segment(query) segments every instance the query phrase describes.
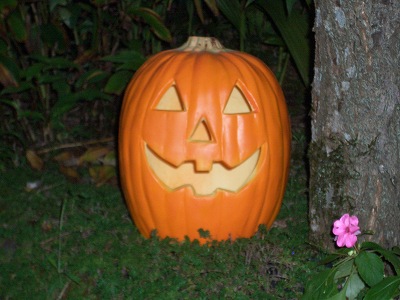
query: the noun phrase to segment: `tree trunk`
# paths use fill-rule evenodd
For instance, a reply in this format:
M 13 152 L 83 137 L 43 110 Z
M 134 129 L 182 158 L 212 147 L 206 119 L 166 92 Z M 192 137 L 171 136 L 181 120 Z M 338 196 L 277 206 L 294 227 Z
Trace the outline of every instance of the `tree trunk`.
M 314 77 L 312 95 L 312 135 L 309 150 L 310 174 L 310 211 L 311 241 L 326 248 L 330 248 L 334 245 L 331 233 L 333 221 L 345 213 L 358 216 L 361 230 L 371 230 L 375 233 L 370 239 L 387 247 L 399 245 L 400 237 L 400 62 L 400 0 L 315 0 L 316 13 L 314 30 L 316 43 Z

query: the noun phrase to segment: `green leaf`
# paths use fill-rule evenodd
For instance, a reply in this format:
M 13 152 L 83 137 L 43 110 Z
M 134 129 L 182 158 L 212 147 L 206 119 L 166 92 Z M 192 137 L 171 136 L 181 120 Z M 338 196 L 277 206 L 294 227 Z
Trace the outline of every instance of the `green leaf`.
M 239 0 L 217 0 L 217 3 L 218 7 L 226 18 L 230 21 L 239 32 L 241 31 L 241 20 L 243 12 L 242 11 Z
M 3 55 L 0 54 L 0 83 L 4 85 L 5 87 L 12 86 L 18 86 L 19 82 L 20 73 L 18 65 L 16 64 L 14 60 L 7 56 Z
M 202 24 L 203 23 L 204 25 L 205 21 L 203 10 L 201 3 L 201 0 L 194 0 L 194 5 L 195 3 L 196 10 Z
M 360 249 L 363 250 L 380 250 L 384 249 L 378 244 L 373 242 L 366 241 L 368 242 L 363 242 Z
M 325 259 L 321 260 L 318 264 L 320 265 L 324 265 L 332 262 L 339 258 L 343 258 L 348 257 L 348 252 L 351 251 L 347 248 L 341 248 L 335 253 L 328 255 Z
M 13 37 L 19 42 L 25 42 L 27 38 L 27 33 L 25 27 L 25 25 L 18 10 L 14 10 L 9 16 L 7 19 L 7 23 Z
M 14 100 L 6 99 L 0 99 L 0 103 L 3 103 L 15 109 L 15 110 L 19 110 L 20 108 L 20 107 Z
M 47 257 L 48 260 L 51 265 L 56 269 L 57 269 L 57 263 L 56 262 L 53 258 Z
M 53 120 L 55 120 L 69 111 L 76 106 L 79 101 L 90 101 L 103 99 L 104 100 L 109 100 L 110 96 L 99 90 L 94 88 L 92 89 L 88 89 L 72 94 L 68 93 L 64 95 L 60 95 L 57 102 L 53 106 L 51 110 L 51 116 Z
M 27 110 L 21 110 L 17 112 L 18 118 L 19 120 L 23 118 L 27 118 L 33 120 L 37 120 L 44 121 L 45 119 L 43 113 L 35 111 Z
M 101 81 L 108 77 L 109 75 L 108 73 L 98 69 L 94 69 L 94 70 L 87 71 L 86 73 L 82 74 L 76 82 L 76 87 L 81 87 L 85 84 L 87 84 L 96 83 Z
M 281 37 L 276 35 L 271 34 L 264 36 L 263 43 L 264 43 L 268 45 L 280 47 L 284 47 L 285 45 L 285 44 Z
M 364 300 L 387 300 L 391 299 L 399 292 L 400 282 L 400 276 L 393 276 L 391 277 L 387 277 L 385 278 L 376 285 L 371 288 L 366 294 L 364 298 Z
M 35 88 L 34 87 L 34 86 L 28 82 L 23 82 L 17 87 L 13 87 L 11 86 L 3 89 L 0 93 L 0 95 L 9 94 L 16 94 L 24 92 L 29 89 Z
M 52 83 L 62 80 L 66 81 L 65 80 L 65 76 L 61 75 L 62 74 L 57 75 L 51 74 L 47 72 L 48 73 L 46 73 L 42 75 L 37 78 L 38 79 L 38 83 L 43 84 Z
M 73 28 L 76 24 L 76 20 L 77 18 L 76 13 L 77 11 L 80 12 L 80 8 L 75 5 L 70 5 L 70 7 L 68 9 L 64 7 L 58 7 L 57 11 L 61 20 L 62 20 L 64 24 L 70 28 Z
M 360 292 L 365 286 L 364 282 L 362 281 L 357 273 L 352 273 L 349 278 L 347 282 L 345 287 L 346 291 L 345 296 L 350 300 L 354 300 Z
M 42 71 L 45 65 L 42 63 L 35 63 L 31 65 L 23 71 L 21 73 L 22 76 L 25 76 L 26 80 L 30 81 L 33 78 L 39 78 Z
M 122 64 L 121 68 L 128 69 L 134 71 L 138 69 L 145 61 L 146 60 L 144 56 L 140 53 L 136 51 L 132 50 L 128 50 L 126 51 L 122 51 L 114 55 L 111 55 L 103 57 L 102 60 Z
M 400 274 L 400 257 L 400 253 L 396 253 L 393 248 L 392 251 L 388 250 L 385 249 L 378 244 L 377 244 L 373 242 L 363 242 L 361 246 L 361 250 L 373 250 L 379 253 L 384 256 L 384 257 L 394 268 L 397 274 Z
M 81 28 L 81 22 L 81 18 L 82 14 L 85 14 L 85 10 L 87 12 L 93 11 L 92 10 L 91 6 L 82 4 L 82 2 L 77 2 L 79 3 L 70 3 L 68 6 L 68 12 L 64 11 L 60 9 L 60 16 L 67 26 L 71 28 L 71 29 L 76 28 Z M 93 27 L 93 22 L 84 22 L 82 25 L 83 26 L 88 29 Z
M 244 41 L 246 38 L 247 32 L 246 19 L 245 8 L 242 8 L 239 0 L 218 0 L 217 2 L 219 7 L 221 11 L 234 26 L 235 26 L 239 33 L 240 37 L 240 51 L 244 51 Z
M 384 275 L 384 266 L 383 262 L 379 256 L 374 253 L 363 251 L 355 259 L 355 263 L 357 267 L 358 272 L 361 277 L 365 282 L 365 283 L 371 287 L 373 286 L 382 280 Z
M 331 254 L 322 260 L 318 262 L 318 265 L 324 265 L 332 262 L 336 260 L 340 257 L 341 257 L 340 255 L 336 254 Z
M 140 7 L 138 8 L 133 8 L 129 10 L 130 14 L 141 17 L 151 28 L 155 35 L 161 39 L 162 40 L 169 42 L 171 42 L 172 38 L 170 31 L 167 28 L 163 23 L 160 16 L 154 11 L 148 8 Z
M 71 93 L 71 88 L 69 83 L 64 79 L 65 80 L 58 80 L 53 82 L 51 86 L 56 92 L 59 98 L 60 97 L 63 95 Z
M 327 298 L 323 298 L 323 299 L 329 300 L 346 300 L 346 290 L 344 289 L 343 288 L 340 292 L 335 295 L 331 297 L 326 299 Z M 315 298 L 316 299 L 322 299 L 322 298 Z
M 57 120 L 70 110 L 75 106 L 79 99 L 75 94 L 67 94 L 59 97 L 58 101 L 56 101 L 56 102 L 51 109 L 51 117 L 53 121 Z
M 397 275 L 400 275 L 400 258 L 392 251 L 386 250 L 384 249 L 378 252 L 383 255 L 383 256 L 393 267 L 394 268 Z
M 33 120 L 39 120 L 43 121 L 44 119 L 44 117 L 42 113 L 34 111 L 28 110 L 22 110 L 20 104 L 17 102 L 13 100 L 5 99 L 0 99 L 0 103 L 3 103 L 15 109 L 17 116 L 17 120 L 19 120 L 23 118 L 29 118 Z
M 129 62 L 125 63 L 117 67 L 118 72 L 119 71 L 124 70 L 134 71 L 138 70 L 142 63 L 138 64 L 140 63 L 134 62 Z
M 353 268 L 354 263 L 354 259 L 349 259 L 340 264 L 336 266 L 337 271 L 335 274 L 334 279 L 336 280 L 340 278 L 346 277 L 350 275 Z
M 62 57 L 49 57 L 35 54 L 30 56 L 31 58 L 35 60 L 43 63 L 47 65 L 46 69 L 50 68 L 63 69 L 70 69 L 70 68 L 74 69 L 78 69 L 79 67 L 78 65 L 74 63 L 74 62 Z
M 112 94 L 115 94 L 120 95 L 124 90 L 127 84 L 130 80 L 132 77 L 133 73 L 128 71 L 119 71 L 111 76 L 108 81 L 104 89 L 104 92 Z
M 265 39 L 265 36 L 276 34 L 274 35 L 278 36 L 278 34 L 273 30 L 271 22 L 266 21 L 265 18 L 265 12 L 255 5 L 254 5 L 247 8 L 246 6 L 246 19 L 247 29 L 246 27 L 247 32 L 250 32 L 252 36 L 256 35 L 261 39 Z
M 283 1 L 273 1 L 257 0 L 256 2 L 270 17 L 280 33 L 295 63 L 301 77 L 305 85 L 309 87 L 310 81 L 310 76 L 311 66 L 310 62 L 311 58 L 311 48 L 308 36 L 311 26 L 310 26 L 307 14 L 303 14 L 299 11 L 293 10 L 289 17 L 285 12 L 285 5 Z
M 312 277 L 309 281 L 306 286 L 305 292 L 302 299 L 305 300 L 326 299 L 333 296 L 337 295 L 337 288 L 336 284 L 334 280 L 334 274 L 336 273 L 334 269 L 330 269 L 322 272 Z M 341 299 L 343 298 L 338 298 Z

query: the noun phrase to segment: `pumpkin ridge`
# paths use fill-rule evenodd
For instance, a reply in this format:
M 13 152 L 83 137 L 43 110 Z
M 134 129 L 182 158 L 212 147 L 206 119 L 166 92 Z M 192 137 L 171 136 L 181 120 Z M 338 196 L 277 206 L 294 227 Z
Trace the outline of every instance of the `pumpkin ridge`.
M 157 229 L 161 238 L 168 236 L 182 240 L 187 236 L 191 240 L 198 238 L 202 244 L 206 240 L 199 237 L 198 229 L 210 230 L 211 239 L 223 240 L 249 237 L 256 232 L 260 224 L 271 226 L 281 206 L 287 180 L 290 155 L 290 126 L 284 97 L 279 85 L 271 70 L 260 60 L 247 54 L 208 44 L 201 49 L 197 44 L 191 49 L 187 46 L 159 53 L 152 57 L 136 72 L 127 88 L 122 105 L 119 136 L 121 183 L 127 205 L 133 220 L 141 233 L 148 237 L 153 229 Z M 252 171 L 251 178 L 236 191 L 230 192 L 223 190 L 224 184 L 219 177 L 227 178 L 225 173 L 214 173 L 210 189 L 215 187 L 217 193 L 203 196 L 195 195 L 190 187 L 174 190 L 163 185 L 154 173 L 146 156 L 145 147 L 146 143 L 170 165 L 180 161 L 200 162 L 201 172 L 209 172 L 216 163 L 226 166 L 236 166 L 257 149 L 260 151 L 255 165 L 245 169 Z M 155 109 L 165 90 L 172 86 L 177 90 L 167 96 L 179 100 L 185 109 L 168 111 L 172 106 L 163 104 L 159 110 Z M 251 112 L 239 109 L 238 101 L 225 115 L 224 110 L 234 88 L 241 90 L 236 99 L 243 98 L 252 107 Z M 207 121 L 201 134 L 189 138 L 201 118 Z M 176 181 L 186 186 L 190 184 L 185 177 L 188 173 L 181 173 L 182 181 Z M 241 183 L 245 172 L 239 171 L 236 182 Z M 212 134 L 212 143 L 206 141 Z M 206 170 L 211 162 L 211 169 Z
M 139 81 L 135 80 L 142 74 L 140 72 L 137 77 L 135 75 L 131 85 L 128 86 L 128 89 L 125 97 L 128 99 L 134 91 L 139 94 L 143 94 L 143 91 L 151 80 L 154 78 L 153 74 L 158 73 L 160 69 L 165 68 L 167 63 L 172 61 L 173 57 L 169 56 L 158 55 L 165 59 L 160 63 L 155 55 L 143 71 L 145 76 L 147 77 L 145 80 L 145 85 L 141 86 Z M 138 118 L 137 114 L 140 107 L 143 101 L 138 101 L 123 101 L 127 104 L 124 111 L 130 112 L 133 122 L 130 123 L 131 125 L 130 131 L 135 131 L 135 123 L 138 122 Z M 151 232 L 152 228 L 157 228 L 158 226 L 154 218 L 154 208 L 151 207 L 148 202 L 146 203 L 141 203 L 147 208 L 144 210 L 148 212 L 146 214 L 151 221 L 149 225 L 145 225 L 146 223 L 143 225 L 137 224 L 139 228 L 145 228 L 149 235 Z M 136 163 L 138 165 L 138 169 L 142 169 L 142 161 L 138 159 L 132 163 L 133 167 Z M 143 214 L 145 212 L 138 207 L 132 207 L 138 216 L 140 210 Z M 122 115 L 121 123 L 125 119 L 130 117 Z M 128 156 L 135 157 L 135 153 L 134 151 Z M 141 120 L 145 118 L 142 114 L 139 118 Z M 130 192 L 133 194 L 138 193 L 134 190 Z M 141 181 L 142 176 L 138 176 L 140 181 Z M 143 218 L 134 218 L 140 220 Z M 142 135 L 138 131 L 137 135 L 138 134 Z M 138 91 L 135 90 L 139 87 Z M 126 128 L 127 131 L 130 128 Z M 136 150 L 133 147 L 132 150 Z M 138 196 L 134 197 L 138 199 Z
M 253 74 L 252 78 L 257 78 L 258 74 L 254 73 L 254 70 L 252 70 L 246 60 L 242 57 L 244 53 L 237 51 L 232 51 L 228 53 L 223 53 L 220 58 L 225 61 L 227 66 L 228 65 L 234 69 L 239 75 L 238 81 L 237 79 L 233 88 L 238 85 L 243 93 L 243 88 L 248 89 L 246 85 L 243 81 L 250 76 L 247 75 L 251 73 Z M 250 103 L 254 108 L 254 113 L 258 113 L 260 109 L 258 103 Z M 243 160 L 243 156 L 239 156 L 239 161 Z M 235 148 L 239 149 L 239 144 L 237 144 Z M 260 145 L 260 146 L 265 143 L 265 138 L 264 140 Z M 256 95 L 252 94 L 252 98 L 254 99 Z M 258 91 L 259 96 L 263 92 Z M 235 141 L 238 141 L 238 137 L 237 135 Z M 234 122 L 238 122 L 237 118 Z M 238 131 L 236 135 L 240 134 Z M 229 95 L 227 99 L 229 99 Z M 246 100 L 249 101 L 249 99 Z

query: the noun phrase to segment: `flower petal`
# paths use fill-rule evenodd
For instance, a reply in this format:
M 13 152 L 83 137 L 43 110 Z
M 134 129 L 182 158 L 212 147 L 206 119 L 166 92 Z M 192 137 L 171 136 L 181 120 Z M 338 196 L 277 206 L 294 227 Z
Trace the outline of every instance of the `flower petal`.
M 358 233 L 360 228 L 357 226 L 351 226 L 349 227 L 349 231 L 351 234 L 355 234 L 357 231 Z
M 342 235 L 339 235 L 337 239 L 336 243 L 338 247 L 343 247 L 345 243 L 345 239 L 344 237 L 346 236 Z
M 348 227 L 350 223 L 350 218 L 349 214 L 345 214 L 340 218 L 341 222 L 345 225 L 344 226 Z
M 351 234 L 347 234 L 346 240 L 345 243 L 347 248 L 350 248 L 354 246 L 357 241 L 357 236 Z
M 335 235 L 341 235 L 345 233 L 346 231 L 345 232 L 345 227 L 334 227 L 332 231 Z
M 350 219 L 350 225 L 357 226 L 358 226 L 359 221 L 357 217 L 355 216 L 351 216 Z
M 343 215 L 338 220 L 334 221 L 332 231 L 335 236 L 336 234 L 335 240 L 338 247 L 346 246 L 347 248 L 351 248 L 356 244 L 357 240 L 357 235 L 361 233 L 358 225 L 359 221 L 357 216 L 351 216 L 347 213 Z
M 340 220 L 336 220 L 333 225 L 336 227 L 343 227 L 344 225 L 342 221 Z

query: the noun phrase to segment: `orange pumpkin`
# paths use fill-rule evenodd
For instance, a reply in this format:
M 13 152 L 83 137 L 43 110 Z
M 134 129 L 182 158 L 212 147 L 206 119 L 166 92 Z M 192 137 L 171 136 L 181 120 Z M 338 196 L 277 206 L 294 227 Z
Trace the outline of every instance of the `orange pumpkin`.
M 198 229 L 208 230 L 213 240 L 222 240 L 253 236 L 261 223 L 270 228 L 279 211 L 287 180 L 290 151 L 290 125 L 284 97 L 280 87 L 272 72 L 259 59 L 247 54 L 226 49 L 214 38 L 190 37 L 187 43 L 179 48 L 162 52 L 152 57 L 136 72 L 127 89 L 123 103 L 120 120 L 119 153 L 121 181 L 128 208 L 135 223 L 142 234 L 148 238 L 155 228 L 160 237 L 171 237 L 182 241 L 187 235 L 191 240 L 198 239 L 203 242 Z

